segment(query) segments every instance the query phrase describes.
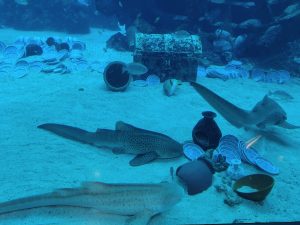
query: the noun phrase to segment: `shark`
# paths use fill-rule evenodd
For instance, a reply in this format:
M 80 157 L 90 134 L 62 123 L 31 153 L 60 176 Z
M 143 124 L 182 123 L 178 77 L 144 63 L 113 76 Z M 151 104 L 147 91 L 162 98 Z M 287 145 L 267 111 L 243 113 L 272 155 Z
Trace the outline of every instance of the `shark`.
M 287 122 L 287 115 L 283 108 L 275 101 L 266 95 L 264 96 L 262 100 L 256 103 L 252 110 L 246 110 L 238 107 L 233 104 L 199 83 L 194 82 L 190 82 L 192 86 L 209 104 L 223 116 L 226 120 L 234 126 L 238 128 L 253 128 L 264 129 L 273 126 L 279 126 L 288 129 L 296 129 L 300 128 L 300 126 L 293 125 Z
M 300 126 L 294 125 L 287 122 L 287 115 L 283 108 L 275 101 L 266 95 L 262 100 L 256 103 L 252 110 L 246 110 L 238 107 L 202 85 L 198 83 L 194 82 L 190 82 L 192 86 L 208 103 L 226 119 L 229 123 L 238 128 L 243 128 L 248 131 L 252 131 L 257 134 L 261 135 L 265 138 L 284 146 L 292 146 L 292 142 L 288 140 L 288 138 L 277 132 L 273 127 L 281 127 L 287 129 L 296 129 L 300 128 Z
M 61 124 L 49 123 L 39 125 L 38 128 L 40 128 L 49 131 L 65 138 L 81 142 L 86 144 L 90 144 L 100 148 L 108 148 L 112 149 L 112 152 L 116 154 L 132 154 L 136 156 L 128 163 L 132 166 L 138 166 L 143 165 L 159 158 L 162 159 L 167 159 L 179 157 L 183 155 L 183 145 L 166 135 L 156 132 L 135 127 L 119 120 L 115 125 L 115 130 L 107 129 L 97 129 L 96 132 L 90 132 L 79 128 Z
M 132 183 L 122 184 L 116 183 L 116 184 L 97 182 L 83 182 L 79 187 L 71 188 L 65 188 L 54 190 L 53 192 L 12 200 L 6 202 L 0 203 L 0 215 L 37 208 L 46 207 L 76 207 L 93 209 L 106 214 L 127 216 L 126 225 L 146 225 L 154 215 L 164 212 L 168 210 L 181 201 L 184 191 L 177 183 L 173 182 L 150 183 L 138 184 Z

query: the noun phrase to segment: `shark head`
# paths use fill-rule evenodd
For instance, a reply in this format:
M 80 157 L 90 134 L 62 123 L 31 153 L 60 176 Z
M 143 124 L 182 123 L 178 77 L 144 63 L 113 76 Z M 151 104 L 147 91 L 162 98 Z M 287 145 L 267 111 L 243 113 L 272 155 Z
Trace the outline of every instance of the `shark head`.
M 283 123 L 287 119 L 287 115 L 286 113 L 280 105 L 275 101 L 266 95 L 265 95 L 263 99 L 256 104 L 252 110 L 253 116 L 257 117 L 257 121 L 256 126 L 259 128 L 264 128 L 270 126 L 278 125 Z

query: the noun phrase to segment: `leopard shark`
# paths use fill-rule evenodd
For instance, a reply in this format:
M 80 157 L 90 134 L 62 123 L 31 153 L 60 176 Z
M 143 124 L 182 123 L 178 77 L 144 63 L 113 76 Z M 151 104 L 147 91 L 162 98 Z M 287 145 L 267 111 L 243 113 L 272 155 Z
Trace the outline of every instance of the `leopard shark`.
M 126 184 L 115 184 L 96 182 L 83 182 L 80 187 L 58 189 L 52 192 L 8 201 L 6 202 L 0 203 L 0 215 L 37 208 L 46 207 L 76 207 L 92 209 L 96 210 L 102 213 L 114 215 L 128 216 L 125 225 L 146 225 L 154 215 L 164 212 L 170 209 L 180 201 L 184 193 L 184 191 L 177 183 L 173 182 L 149 183 L 139 184 L 124 183 Z
M 130 162 L 130 166 L 139 166 L 150 162 L 156 159 L 166 159 L 180 157 L 183 153 L 183 148 L 181 144 L 168 136 L 160 133 L 135 127 L 122 121 L 118 121 L 115 126 L 115 130 L 105 129 L 97 129 L 96 132 L 91 132 L 78 128 L 66 125 L 50 123 L 42 124 L 37 127 L 49 131 L 65 138 L 96 146 L 102 148 L 104 147 L 112 149 L 113 153 L 118 154 L 132 154 L 136 155 Z

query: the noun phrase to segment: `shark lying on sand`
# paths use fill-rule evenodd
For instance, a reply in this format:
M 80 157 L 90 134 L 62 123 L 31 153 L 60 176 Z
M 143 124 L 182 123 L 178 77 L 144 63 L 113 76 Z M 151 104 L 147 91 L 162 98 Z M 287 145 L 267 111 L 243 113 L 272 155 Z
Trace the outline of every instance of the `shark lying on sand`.
M 180 201 L 183 195 L 183 189 L 174 182 L 164 182 L 156 184 L 111 184 L 96 182 L 88 182 L 82 183 L 81 187 L 75 188 L 69 188 L 59 189 L 50 193 L 32 196 L 9 201 L 0 204 L 0 214 L 5 214 L 30 209 L 43 207 L 60 206 L 60 207 L 69 206 L 95 209 L 102 213 L 117 215 L 131 216 L 125 223 L 129 225 L 144 225 L 148 223 L 152 216 L 170 209 L 172 207 Z
M 287 117 L 286 113 L 280 105 L 266 95 L 263 99 L 256 104 L 252 110 L 246 110 L 239 108 L 210 90 L 202 85 L 191 81 L 191 84 L 198 93 L 229 122 L 233 125 L 239 128 L 243 127 L 246 128 L 257 128 L 262 130 L 269 127 L 274 126 L 279 126 L 288 129 L 295 129 L 300 128 L 300 126 L 296 126 L 291 124 L 286 121 Z
M 103 129 L 99 129 L 95 132 L 90 132 L 74 127 L 65 125 L 48 123 L 40 125 L 38 127 L 49 131 L 66 138 L 100 147 L 105 147 L 112 148 L 114 153 L 119 154 L 125 153 L 126 154 L 133 154 L 137 156 L 129 162 L 131 166 L 137 166 L 145 164 L 159 158 L 165 159 L 166 158 L 173 158 L 181 156 L 183 153 L 182 145 L 171 138 L 163 134 L 138 128 L 120 121 L 116 123 L 115 130 Z

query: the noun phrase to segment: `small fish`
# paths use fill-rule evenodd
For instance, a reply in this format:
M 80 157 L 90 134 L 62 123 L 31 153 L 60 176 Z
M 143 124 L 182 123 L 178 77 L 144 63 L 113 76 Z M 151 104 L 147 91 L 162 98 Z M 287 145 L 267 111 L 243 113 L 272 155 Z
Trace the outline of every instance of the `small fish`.
M 123 4 L 122 1 L 119 1 L 118 3 L 119 7 L 123 8 Z
M 91 3 L 90 0 L 76 0 L 76 3 L 80 5 L 88 7 L 88 5 L 89 7 Z
M 245 8 L 249 8 L 252 7 L 256 5 L 255 2 L 251 1 L 234 0 L 210 0 L 210 2 L 217 4 L 222 4 L 231 5 L 240 6 Z
M 177 90 L 179 85 L 181 85 L 181 81 L 180 81 L 176 79 L 168 79 L 164 82 L 163 87 L 164 91 L 167 96 L 171 96 L 175 94 L 176 90 Z
M 154 23 L 158 23 L 160 21 L 160 17 L 156 17 L 154 21 Z
M 173 18 L 173 20 L 178 21 L 187 21 L 188 19 L 188 17 L 183 15 L 175 15 Z
M 123 73 L 126 72 L 127 72 L 132 75 L 136 75 L 137 76 L 142 75 L 148 72 L 148 68 L 144 65 L 140 63 L 138 63 L 132 62 L 134 63 L 130 63 L 126 64 L 126 65 L 123 69 Z
M 290 94 L 285 91 L 281 90 L 277 90 L 273 91 L 269 91 L 267 95 L 270 96 L 272 96 L 278 98 L 282 100 L 290 100 L 294 99 L 294 97 L 290 95 Z
M 15 4 L 16 3 L 20 5 L 24 5 L 24 6 L 28 5 L 28 0 L 15 0 Z

